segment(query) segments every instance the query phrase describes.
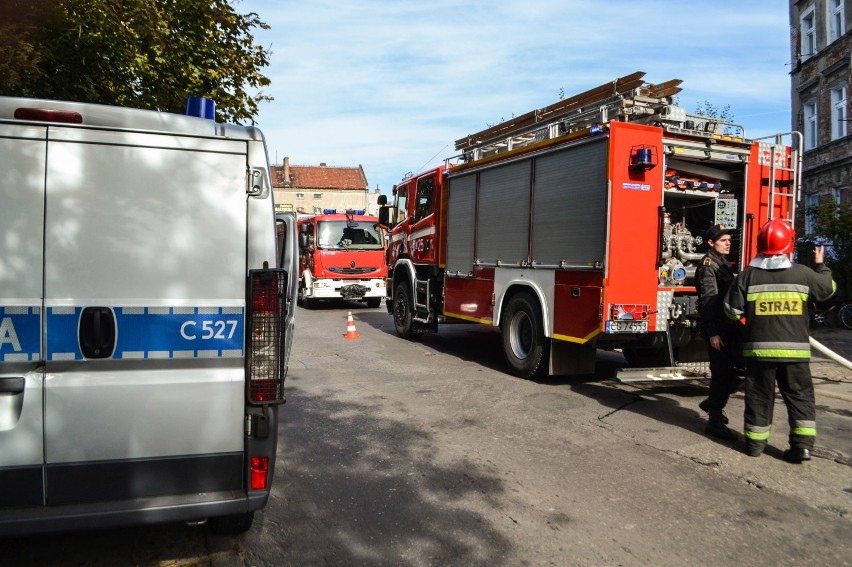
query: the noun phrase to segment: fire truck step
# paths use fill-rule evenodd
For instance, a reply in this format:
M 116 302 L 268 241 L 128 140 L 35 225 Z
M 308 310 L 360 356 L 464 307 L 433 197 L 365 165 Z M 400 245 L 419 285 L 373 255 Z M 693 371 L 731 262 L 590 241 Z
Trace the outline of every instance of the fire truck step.
M 616 380 L 622 383 L 639 382 L 685 381 L 686 380 L 702 380 L 707 378 L 704 373 L 694 371 L 687 368 L 675 367 L 662 367 L 660 368 L 639 368 L 619 369 L 616 373 Z

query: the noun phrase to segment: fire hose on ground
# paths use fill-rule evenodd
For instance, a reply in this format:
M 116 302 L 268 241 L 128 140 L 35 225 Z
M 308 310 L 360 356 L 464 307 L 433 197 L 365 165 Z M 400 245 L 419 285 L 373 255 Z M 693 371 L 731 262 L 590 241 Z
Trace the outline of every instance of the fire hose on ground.
M 814 339 L 812 336 L 809 340 L 812 347 L 819 352 L 828 358 L 851 370 L 852 370 L 852 362 L 842 357 Z

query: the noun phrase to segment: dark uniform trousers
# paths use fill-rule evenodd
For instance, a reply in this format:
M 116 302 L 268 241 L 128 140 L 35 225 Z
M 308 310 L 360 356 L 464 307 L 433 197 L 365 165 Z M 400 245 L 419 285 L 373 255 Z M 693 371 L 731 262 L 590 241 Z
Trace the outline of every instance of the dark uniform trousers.
M 737 369 L 742 352 L 740 335 L 741 325 L 732 321 L 724 314 L 723 299 L 735 278 L 733 270 L 723 257 L 710 250 L 703 258 L 696 272 L 696 282 L 698 293 L 698 307 L 701 317 L 700 321 L 701 333 L 707 340 L 707 347 L 711 376 L 708 400 L 709 423 L 720 426 L 725 421 L 723 411 L 737 383 Z M 724 344 L 719 351 L 710 345 L 709 339 L 718 335 Z
M 812 451 L 815 443 L 816 429 L 815 417 L 816 413 L 813 384 L 808 361 L 796 362 L 778 362 L 750 359 L 747 363 L 746 394 L 747 402 L 744 417 L 746 428 L 747 449 L 762 450 L 766 445 L 770 434 L 773 415 L 776 382 L 786 405 L 790 430 L 789 443 L 791 448 L 804 448 Z
M 739 328 L 727 326 L 718 328 L 719 336 L 725 345 L 719 350 L 713 348 L 707 341 L 711 380 L 708 394 L 709 406 L 715 410 L 720 410 L 725 407 L 738 382 L 737 368 L 741 363 L 741 341 Z

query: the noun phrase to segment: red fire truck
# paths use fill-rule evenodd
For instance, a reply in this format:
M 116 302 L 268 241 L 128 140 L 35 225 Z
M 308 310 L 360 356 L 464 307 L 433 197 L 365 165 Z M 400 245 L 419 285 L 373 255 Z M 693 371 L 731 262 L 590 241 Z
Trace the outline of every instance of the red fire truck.
M 298 219 L 300 246 L 300 278 L 298 298 L 301 305 L 308 306 L 316 300 L 329 299 L 350 299 L 364 301 L 371 307 L 379 307 L 385 295 L 385 279 L 386 275 L 384 230 L 379 226 L 377 217 L 365 215 L 363 210 L 338 211 L 333 209 L 325 209 L 322 214 L 302 216 Z
M 690 115 L 673 103 L 681 80 L 649 85 L 638 72 L 455 141 L 460 155 L 438 168 L 405 179 L 395 187 L 392 207 L 381 202 L 380 221 L 389 228 L 387 307 L 399 335 L 413 340 L 447 322 L 474 322 L 500 327 L 505 358 L 513 374 L 523 377 L 594 372 L 596 348 L 622 350 L 629 364 L 642 370 L 623 370 L 618 377 L 623 381 L 707 376 L 706 347 L 698 334 L 694 276 L 705 229 L 717 223 L 736 229 L 731 257 L 739 271 L 755 254 L 757 229 L 770 217 L 792 220 L 798 191 L 801 136 L 794 132 L 760 140 L 747 139 L 744 127 L 710 117 Z

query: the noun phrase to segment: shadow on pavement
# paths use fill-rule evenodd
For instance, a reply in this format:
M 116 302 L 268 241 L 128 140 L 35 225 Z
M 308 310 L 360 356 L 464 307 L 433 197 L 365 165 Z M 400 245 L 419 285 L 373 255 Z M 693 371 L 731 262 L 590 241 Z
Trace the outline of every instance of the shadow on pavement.
M 364 404 L 335 401 L 332 390 L 326 395 L 313 395 L 291 388 L 284 414 L 272 499 L 243 542 L 252 564 L 292 565 L 499 565 L 511 546 L 505 537 L 490 525 L 481 511 L 496 506 L 494 498 L 505 490 L 498 476 L 468 461 L 441 463 L 434 459 L 440 439 L 406 422 L 399 407 L 400 419 L 376 416 L 368 395 Z M 261 550 L 268 563 L 259 563 L 253 555 Z
M 36 567 L 100 567 L 190 565 L 207 565 L 208 550 L 205 539 L 205 528 L 198 526 L 191 527 L 184 524 L 161 524 L 163 525 L 51 534 L 8 540 L 0 540 L 0 565 Z

